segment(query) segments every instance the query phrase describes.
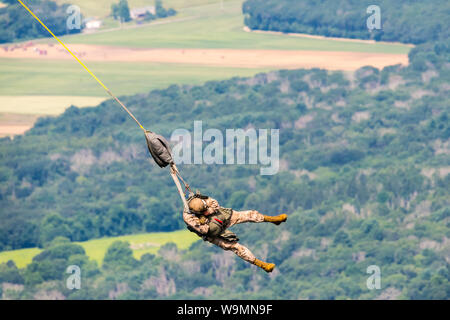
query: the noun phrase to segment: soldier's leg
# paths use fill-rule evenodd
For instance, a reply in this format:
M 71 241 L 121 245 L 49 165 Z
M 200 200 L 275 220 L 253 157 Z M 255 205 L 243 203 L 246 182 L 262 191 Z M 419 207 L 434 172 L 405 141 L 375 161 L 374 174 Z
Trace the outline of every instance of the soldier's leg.
M 230 221 L 230 225 L 229 226 L 246 222 L 251 222 L 255 223 L 264 222 L 264 215 L 255 210 L 237 211 L 233 210 Z
M 250 250 L 246 247 L 242 245 L 237 242 L 230 242 L 217 237 L 214 238 L 208 238 L 208 241 L 214 244 L 227 251 L 231 251 L 241 258 L 242 259 L 248 262 L 252 263 L 254 262 L 256 258 Z
M 287 221 L 287 215 L 283 214 L 276 216 L 267 216 L 262 214 L 255 210 L 237 211 L 233 210 L 233 212 L 230 220 L 229 227 L 233 225 L 242 223 L 247 222 L 252 222 L 256 223 L 261 222 L 270 222 L 278 225 L 283 222 Z
M 267 272 L 272 272 L 276 265 L 272 263 L 267 263 L 257 259 L 250 250 L 246 247 L 242 245 L 237 242 L 232 242 L 226 241 L 217 237 L 215 238 L 208 238 L 208 241 L 218 246 L 227 251 L 231 251 L 233 252 L 242 259 L 261 268 Z

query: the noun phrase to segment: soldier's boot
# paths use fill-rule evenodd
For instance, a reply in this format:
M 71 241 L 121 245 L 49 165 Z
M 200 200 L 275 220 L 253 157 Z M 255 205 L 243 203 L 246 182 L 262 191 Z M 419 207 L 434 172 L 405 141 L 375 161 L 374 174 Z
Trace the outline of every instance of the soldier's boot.
M 287 220 L 287 215 L 285 214 L 280 214 L 282 215 L 274 216 L 268 216 L 264 215 L 264 221 L 266 222 L 270 222 L 275 224 L 278 225 Z
M 261 268 L 267 272 L 272 272 L 275 267 L 275 264 L 271 263 L 267 263 L 257 259 L 255 259 L 253 263 L 255 265 Z

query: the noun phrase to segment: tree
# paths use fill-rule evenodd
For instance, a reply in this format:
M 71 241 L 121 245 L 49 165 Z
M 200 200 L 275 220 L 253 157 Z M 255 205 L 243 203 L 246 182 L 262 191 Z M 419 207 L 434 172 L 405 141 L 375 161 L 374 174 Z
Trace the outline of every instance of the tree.
M 5 219 L 0 226 L 0 248 L 11 249 L 25 248 L 34 247 L 38 245 L 39 232 L 39 228 L 33 223 L 22 219 L 14 217 L 10 219 Z
M 10 283 L 23 284 L 24 280 L 19 271 L 19 270 L 13 261 L 10 260 L 6 263 L 4 263 L 0 264 L 0 283 L 6 282 Z
M 17 4 L 17 0 L 1 0 L 2 3 L 3 1 L 3 3 L 11 5 L 12 4 Z
M 130 12 L 129 7 L 127 0 L 120 0 L 118 4 L 112 4 L 111 7 L 112 15 L 115 19 L 120 21 L 121 22 L 127 22 L 131 20 Z
M 155 0 L 155 13 L 156 17 L 161 18 L 163 18 L 175 15 L 177 11 L 172 8 L 166 9 L 163 7 L 162 0 Z
M 442 10 L 447 4 L 447 0 L 436 0 L 431 2 L 415 1 L 404 1 L 400 3 L 386 0 L 379 0 L 378 4 L 383 8 L 382 15 L 383 29 L 369 30 L 362 14 L 368 6 L 367 2 L 356 0 L 323 0 L 319 2 L 306 0 L 245 0 L 242 9 L 245 16 L 244 22 L 249 28 L 254 29 L 301 33 L 318 34 L 326 36 L 370 39 L 388 41 L 398 41 L 417 44 L 432 40 L 447 39 L 449 35 L 448 11 Z M 422 17 L 430 17 L 417 22 L 415 12 L 421 12 Z
M 17 1 L 9 0 L 4 2 L 10 4 L 6 7 L 0 9 L 0 43 L 11 42 L 21 39 L 30 39 L 46 37 L 51 37 L 47 30 L 39 25 L 39 24 Z M 66 11 L 70 4 L 57 5 L 54 1 L 40 0 L 26 1 L 35 13 L 45 12 L 45 21 L 55 35 L 61 35 L 69 33 L 79 33 L 83 27 L 82 25 L 79 29 L 68 30 L 66 23 L 67 19 L 67 15 Z
M 345 231 L 341 230 L 336 233 L 333 243 L 336 244 L 334 245 L 340 244 L 351 247 L 352 246 L 352 242 L 349 236 Z
M 32 263 L 27 266 L 24 275 L 25 283 L 31 285 L 37 284 L 43 281 L 56 280 L 62 279 L 65 275 L 65 271 L 69 263 L 70 257 L 75 256 L 79 257 L 82 255 L 87 259 L 84 249 L 79 245 L 66 241 L 68 239 L 58 238 L 49 245 L 49 247 L 44 250 L 33 258 Z
M 117 269 L 115 268 L 131 270 L 133 268 L 137 265 L 137 260 L 134 259 L 132 251 L 128 242 L 122 241 L 114 241 L 109 247 L 105 255 L 103 262 L 103 268 L 106 269 Z
M 71 238 L 71 229 L 66 220 L 58 214 L 54 213 L 49 215 L 42 221 L 40 239 L 40 244 L 44 246 L 55 238 L 60 237 Z
M 167 10 L 163 7 L 162 2 L 161 0 L 155 0 L 155 8 L 156 16 L 159 18 L 163 18 L 168 16 L 167 14 Z

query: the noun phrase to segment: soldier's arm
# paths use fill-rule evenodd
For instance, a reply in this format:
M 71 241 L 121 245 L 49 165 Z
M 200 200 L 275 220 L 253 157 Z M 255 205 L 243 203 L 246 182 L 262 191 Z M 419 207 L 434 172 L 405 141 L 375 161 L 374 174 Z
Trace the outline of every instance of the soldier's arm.
M 207 204 L 211 207 L 215 209 L 218 209 L 219 208 L 219 204 L 218 201 L 212 198 L 208 198 L 207 200 Z
M 220 207 L 218 201 L 214 199 L 209 197 L 206 201 L 207 206 L 208 204 L 208 208 L 207 210 L 208 214 L 212 214 L 218 210 L 219 208 Z
M 198 232 L 205 235 L 208 233 L 209 229 L 209 225 L 207 224 L 202 224 L 199 219 L 199 218 L 195 216 L 196 215 L 190 213 L 185 210 L 183 210 L 183 219 L 188 226 L 189 226 Z

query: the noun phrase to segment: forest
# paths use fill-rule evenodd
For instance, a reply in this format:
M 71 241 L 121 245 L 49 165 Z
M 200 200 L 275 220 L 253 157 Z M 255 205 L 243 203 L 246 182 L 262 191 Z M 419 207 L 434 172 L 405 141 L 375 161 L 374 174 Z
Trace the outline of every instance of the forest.
M 449 118 L 450 40 L 421 44 L 410 51 L 408 66 L 395 65 L 381 69 L 363 67 L 353 74 L 319 69 L 274 71 L 251 77 L 208 82 L 201 86 L 173 85 L 168 88 L 121 98 L 145 126 L 169 138 L 174 129 L 192 130 L 194 120 L 203 120 L 203 128 L 280 128 L 280 172 L 272 176 L 261 176 L 257 165 L 180 165 L 179 169 L 192 187 L 217 199 L 222 206 L 238 209 L 255 209 L 267 214 L 289 213 L 289 223 L 278 227 L 259 224 L 237 226 L 233 229 L 258 257 L 276 263 L 278 269 L 271 275 L 264 274 L 234 256 L 202 241 L 197 241 L 187 250 L 179 250 L 173 243 L 162 247 L 158 255 L 145 254 L 140 260 L 134 259 L 128 243 L 118 241 L 110 246 L 101 266 L 89 260 L 81 246 L 70 242 L 134 233 L 177 230 L 185 227 L 181 218 L 182 204 L 167 171 L 156 166 L 149 157 L 142 132 L 111 99 L 93 108 L 70 107 L 61 116 L 40 118 L 34 127 L 24 135 L 0 140 L 0 251 L 38 246 L 44 249 L 27 267 L 20 269 L 11 261 L 0 265 L 0 283 L 10 284 L 1 288 L 4 298 L 29 299 L 46 297 L 76 299 L 366 299 L 393 297 L 399 299 L 447 299 L 450 295 L 449 257 L 450 123 Z M 65 267 L 69 264 L 79 265 L 83 270 L 82 290 L 68 290 L 65 286 Z M 370 264 L 381 267 L 383 292 L 366 288 L 367 268 Z
M 378 41 L 390 41 L 417 44 L 439 40 L 445 40 L 449 38 L 450 23 L 448 18 L 450 14 L 450 5 L 448 1 L 444 0 L 423 1 L 417 0 L 399 1 L 379 0 L 375 1 L 363 0 L 322 0 L 318 1 L 302 0 L 246 0 L 243 5 L 243 12 L 246 16 L 245 23 L 250 29 L 282 32 L 289 33 L 302 33 L 332 37 L 340 37 L 358 39 L 372 39 Z M 367 8 L 372 5 L 377 5 L 380 9 L 381 28 L 369 30 L 366 22 L 373 12 L 367 13 Z

